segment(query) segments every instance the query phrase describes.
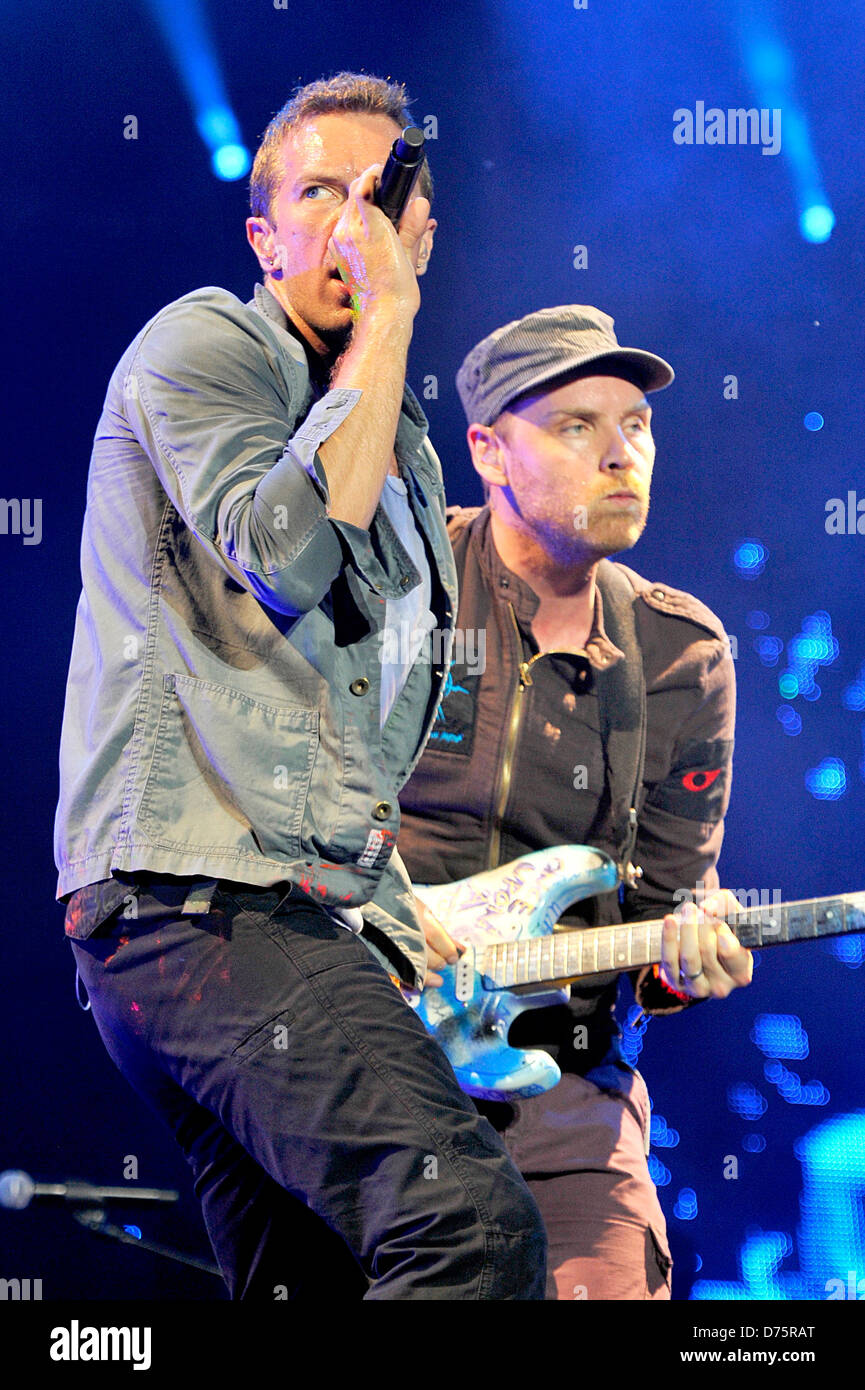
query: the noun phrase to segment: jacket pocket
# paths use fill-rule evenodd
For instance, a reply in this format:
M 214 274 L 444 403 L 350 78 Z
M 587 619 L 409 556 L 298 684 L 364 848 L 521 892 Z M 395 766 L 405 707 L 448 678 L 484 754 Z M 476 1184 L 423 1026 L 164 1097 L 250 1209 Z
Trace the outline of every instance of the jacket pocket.
M 282 860 L 299 858 L 301 829 L 318 742 L 319 712 L 305 707 L 261 701 L 225 686 L 178 673 L 163 676 L 163 691 L 152 756 L 139 809 L 138 824 L 155 846 L 220 853 L 255 860 L 265 856 Z

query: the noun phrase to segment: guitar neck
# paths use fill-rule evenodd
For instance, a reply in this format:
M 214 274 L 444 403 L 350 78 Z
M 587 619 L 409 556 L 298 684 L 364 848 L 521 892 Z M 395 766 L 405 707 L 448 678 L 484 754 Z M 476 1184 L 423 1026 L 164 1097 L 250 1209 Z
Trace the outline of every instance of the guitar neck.
M 490 989 L 573 980 L 589 976 L 633 969 L 661 961 L 662 918 L 619 925 L 559 930 L 548 935 L 492 944 L 476 951 L 475 966 Z M 743 946 L 754 949 L 857 932 L 865 932 L 865 891 L 851 894 L 743 909 L 729 919 L 729 925 Z

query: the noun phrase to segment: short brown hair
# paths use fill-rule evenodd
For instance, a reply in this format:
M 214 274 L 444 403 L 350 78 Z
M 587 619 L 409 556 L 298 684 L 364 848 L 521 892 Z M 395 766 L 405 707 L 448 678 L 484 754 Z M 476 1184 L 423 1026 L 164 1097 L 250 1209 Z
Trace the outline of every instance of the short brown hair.
M 252 214 L 270 219 L 272 203 L 283 177 L 280 156 L 284 139 L 293 127 L 318 115 L 343 112 L 355 112 L 387 116 L 401 127 L 412 124 L 412 117 L 408 109 L 410 99 L 403 84 L 367 75 L 344 71 L 333 76 L 298 87 L 289 100 L 272 119 L 265 131 L 255 157 L 250 179 L 250 205 Z M 432 179 L 425 159 L 418 180 L 418 192 L 423 196 L 432 199 Z

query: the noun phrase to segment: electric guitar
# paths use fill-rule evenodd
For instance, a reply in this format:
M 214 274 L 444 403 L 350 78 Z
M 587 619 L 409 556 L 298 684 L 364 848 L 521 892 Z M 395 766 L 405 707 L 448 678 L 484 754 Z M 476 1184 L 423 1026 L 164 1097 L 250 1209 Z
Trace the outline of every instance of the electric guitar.
M 415 892 L 456 939 L 468 947 L 456 965 L 438 968 L 444 985 L 425 989 L 415 1005 L 421 1019 L 448 1056 L 462 1089 L 472 1096 L 494 1100 L 528 1097 L 553 1088 L 562 1074 L 552 1057 L 543 1050 L 521 1050 L 508 1045 L 508 1031 L 514 1018 L 525 1010 L 567 1001 L 566 982 L 661 962 L 662 919 L 620 925 L 552 931 L 559 916 L 573 903 L 616 888 L 620 878 L 615 862 L 603 852 L 588 846 L 566 845 L 535 852 L 497 868 L 448 884 L 414 887 Z M 865 931 L 865 891 L 846 895 L 743 909 L 728 922 L 741 944 L 751 949 Z M 515 988 L 535 985 L 538 989 L 513 994 Z

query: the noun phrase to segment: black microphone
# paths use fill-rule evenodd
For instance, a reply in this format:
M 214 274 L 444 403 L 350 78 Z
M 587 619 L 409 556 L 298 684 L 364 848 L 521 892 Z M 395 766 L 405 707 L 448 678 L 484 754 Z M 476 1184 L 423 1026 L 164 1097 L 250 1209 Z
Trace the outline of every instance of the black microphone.
M 78 1182 L 50 1184 L 36 1182 L 25 1172 L 18 1170 L 8 1170 L 0 1174 L 0 1207 L 12 1210 L 24 1210 L 33 1199 L 80 1204 L 98 1205 L 104 1202 L 128 1203 L 133 1202 L 153 1202 L 172 1203 L 179 1200 L 178 1191 L 130 1186 L 107 1187 Z
M 373 199 L 393 224 L 397 226 L 408 201 L 424 160 L 424 135 L 422 130 L 414 125 L 404 129 L 401 135 L 394 143 L 385 165 Z

